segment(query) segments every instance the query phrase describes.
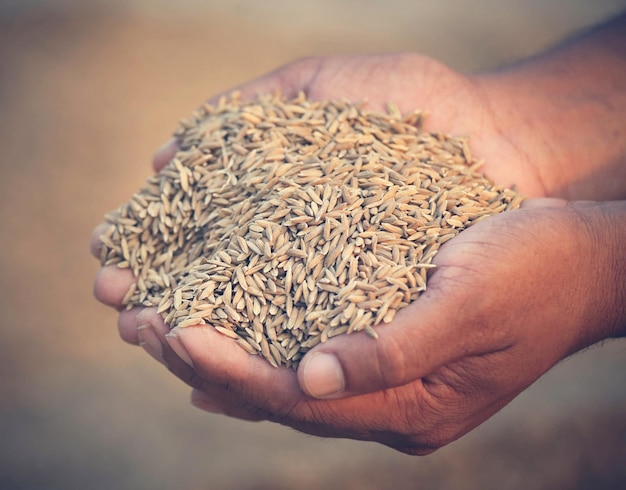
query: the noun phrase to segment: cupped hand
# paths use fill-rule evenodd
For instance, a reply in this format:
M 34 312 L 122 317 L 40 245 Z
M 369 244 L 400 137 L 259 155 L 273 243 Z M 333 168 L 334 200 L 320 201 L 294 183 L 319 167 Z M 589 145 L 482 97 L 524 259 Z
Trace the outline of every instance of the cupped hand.
M 248 420 L 270 420 L 315 435 L 377 441 L 409 454 L 425 454 L 447 444 L 487 419 L 564 357 L 607 336 L 607 328 L 614 328 L 618 320 L 610 317 L 616 301 L 605 289 L 589 287 L 611 281 L 610 258 L 598 253 L 595 241 L 600 235 L 590 222 L 605 226 L 599 204 L 575 205 L 552 199 L 529 201 L 525 208 L 496 216 L 475 225 L 445 244 L 435 259 L 436 266 L 427 291 L 414 303 L 400 311 L 392 323 L 377 327 L 377 341 L 361 333 L 339 336 L 315 347 L 305 356 L 296 373 L 286 368 L 273 368 L 260 356 L 251 356 L 232 341 L 207 326 L 179 328 L 170 333 L 153 309 L 144 310 L 138 316 L 140 338 L 147 351 L 193 388 L 192 402 L 202 409 Z
M 200 408 L 250 420 L 272 420 L 316 435 L 374 440 L 411 454 L 425 454 L 455 439 L 488 418 L 562 358 L 603 337 L 588 326 L 606 322 L 607 298 L 589 295 L 589 279 L 600 281 L 598 269 L 588 260 L 598 251 L 581 237 L 590 227 L 581 225 L 582 210 L 558 200 L 538 201 L 521 210 L 499 215 L 470 228 L 446 244 L 435 258 L 437 268 L 429 280 L 429 289 L 422 297 L 399 313 L 391 324 L 378 327 L 378 341 L 361 334 L 337 337 L 307 353 L 297 372 L 273 368 L 260 357 L 252 356 L 208 326 L 177 329 L 171 334 L 153 309 L 134 308 L 123 312 L 121 302 L 134 277 L 127 271 L 108 266 L 98 271 L 93 290 L 99 300 L 121 311 L 118 324 L 122 339 L 141 346 L 194 389 L 191 400 Z M 525 141 L 522 149 L 505 132 L 517 110 L 491 93 L 481 79 L 463 76 L 430 59 L 415 55 L 316 58 L 296 62 L 240 88 L 243 97 L 279 89 L 288 97 L 302 90 L 312 99 L 366 100 L 370 108 L 381 111 L 389 100 L 403 112 L 427 109 L 426 129 L 460 135 L 473 135 L 469 145 L 477 156 L 487 161 L 482 170 L 498 184 L 513 185 L 530 197 L 547 195 L 545 171 L 535 163 L 544 161 L 540 141 Z M 158 172 L 177 152 L 174 140 L 158 152 L 152 165 Z M 102 227 L 98 227 L 92 239 L 92 251 L 97 257 Z

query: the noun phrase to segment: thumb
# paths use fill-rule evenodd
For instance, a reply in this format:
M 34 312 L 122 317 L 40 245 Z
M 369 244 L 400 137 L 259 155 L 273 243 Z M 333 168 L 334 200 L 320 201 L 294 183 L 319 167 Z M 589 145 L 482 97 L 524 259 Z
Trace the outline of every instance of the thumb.
M 298 371 L 298 381 L 301 388 L 308 395 L 317 398 L 340 398 L 400 386 L 429 375 L 442 366 L 466 356 L 485 354 L 505 347 L 506 339 L 492 332 L 485 336 L 485 328 L 489 327 L 487 315 L 493 315 L 497 306 L 502 304 L 506 310 L 508 290 L 499 288 L 498 280 L 502 275 L 501 267 L 515 256 L 508 234 L 494 233 L 494 229 L 506 229 L 511 226 L 509 221 L 518 210 L 479 223 L 442 247 L 435 260 L 437 267 L 429 280 L 429 289 L 417 300 L 399 312 L 390 324 L 377 326 L 376 331 L 379 338 L 375 340 L 362 333 L 338 336 L 312 349 L 301 361 Z M 568 205 L 563 199 L 534 199 L 525 201 L 523 208 L 558 208 Z
M 459 327 L 459 318 L 457 309 L 440 306 L 437 291 L 429 290 L 416 301 L 399 311 L 392 323 L 379 325 L 376 329 L 379 339 L 374 339 L 362 332 L 339 336 L 317 346 L 306 354 L 298 367 L 298 381 L 301 388 L 307 395 L 316 398 L 341 398 L 400 386 L 425 376 L 441 366 L 466 354 Z

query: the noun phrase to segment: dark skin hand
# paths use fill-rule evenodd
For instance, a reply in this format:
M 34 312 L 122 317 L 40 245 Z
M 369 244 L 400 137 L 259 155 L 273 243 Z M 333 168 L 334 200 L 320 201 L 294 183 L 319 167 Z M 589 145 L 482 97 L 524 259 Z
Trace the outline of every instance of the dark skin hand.
M 537 131 L 538 122 L 525 116 L 525 110 L 539 107 L 537 96 L 521 100 L 507 92 L 506 87 L 515 86 L 515 94 L 520 92 L 515 73 L 472 77 L 461 75 L 430 59 L 415 55 L 391 55 L 312 59 L 297 62 L 242 87 L 243 96 L 280 89 L 288 96 L 303 90 L 313 99 L 346 98 L 357 101 L 367 98 L 369 107 L 380 110 L 389 99 L 405 112 L 421 107 L 429 110 L 426 129 L 473 135 L 471 149 L 487 162 L 483 171 L 498 184 L 516 184 L 521 192 L 536 199 L 528 199 L 522 209 L 498 215 L 473 226 L 445 244 L 435 258 L 436 267 L 429 278 L 428 290 L 389 324 L 376 327 L 380 339 L 374 340 L 360 333 L 335 338 L 310 350 L 296 371 L 271 367 L 263 358 L 249 355 L 229 339 L 206 326 L 169 330 L 151 307 L 120 312 L 119 327 L 122 339 L 141 346 L 192 388 L 192 403 L 206 410 L 248 420 L 271 420 L 311 434 L 377 441 L 409 454 L 426 454 L 456 439 L 487 419 L 563 358 L 600 340 L 623 335 L 626 328 L 624 277 L 626 262 L 620 247 L 626 237 L 626 202 L 569 202 L 556 197 L 592 197 L 579 192 L 581 176 L 596 174 L 609 158 L 598 151 L 593 162 L 563 153 L 558 159 L 545 137 L 552 125 L 547 110 L 545 131 Z M 106 267 L 98 273 L 93 291 L 99 300 L 121 310 L 121 300 L 133 278 L 130 272 Z M 625 189 L 612 182 L 592 177 L 593 185 L 584 187 L 586 193 L 626 195 Z M 177 150 L 171 142 L 155 156 L 155 171 L 163 167 Z M 100 227 L 92 238 L 92 250 L 98 254 Z M 608 148 L 606 155 L 621 154 L 622 148 Z M 571 178 L 563 177 L 566 164 Z

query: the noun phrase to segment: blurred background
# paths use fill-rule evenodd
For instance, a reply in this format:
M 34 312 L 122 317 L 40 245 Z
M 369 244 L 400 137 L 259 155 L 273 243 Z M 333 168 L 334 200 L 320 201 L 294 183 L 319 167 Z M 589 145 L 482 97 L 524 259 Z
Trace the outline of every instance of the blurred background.
M 198 411 L 188 403 L 189 390 L 140 349 L 124 344 L 117 336 L 116 315 L 91 298 L 91 280 L 99 265 L 88 253 L 89 234 L 104 213 L 128 199 L 150 172 L 149 163 L 154 150 L 168 139 L 179 118 L 186 116 L 205 98 L 298 57 L 315 54 L 417 51 L 436 57 L 459 70 L 483 70 L 536 53 L 569 34 L 624 10 L 625 0 L 504 0 L 498 1 L 388 0 L 232 1 L 100 0 L 0 0 L 0 489 L 336 489 L 420 488 L 515 489 L 626 488 L 626 342 L 611 342 L 579 354 L 562 363 L 488 422 L 457 442 L 423 459 L 406 456 L 375 444 L 314 438 L 268 424 L 236 421 Z

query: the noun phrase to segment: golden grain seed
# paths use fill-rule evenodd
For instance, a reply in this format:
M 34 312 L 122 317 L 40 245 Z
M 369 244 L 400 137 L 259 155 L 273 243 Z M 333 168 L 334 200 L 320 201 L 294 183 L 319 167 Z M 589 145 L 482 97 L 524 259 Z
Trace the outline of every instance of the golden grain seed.
M 228 328 L 220 326 L 221 325 L 216 325 L 214 328 L 219 332 L 226 336 L 227 336 L 234 339 L 239 339 L 240 337 L 232 330 Z
M 264 356 L 272 365 L 296 368 L 305 351 L 333 336 L 361 330 L 376 338 L 375 324 L 391 322 L 397 310 L 415 299 L 426 289 L 427 273 L 440 246 L 471 225 L 494 214 L 519 207 L 523 198 L 513 191 L 495 186 L 476 172 L 481 163 L 473 159 L 466 139 L 422 131 L 422 115 L 415 112 L 403 118 L 397 107 L 390 103 L 387 115 L 370 113 L 345 101 L 310 103 L 302 94 L 289 102 L 274 94 L 245 101 L 234 95 L 220 98 L 216 107 L 205 105 L 175 131 L 180 150 L 162 172 L 149 178 L 145 186 L 115 212 L 105 216 L 111 226 L 101 239 L 101 263 L 131 269 L 137 279 L 123 298 L 124 307 L 155 306 L 169 327 L 209 324 L 241 345 L 247 352 Z

